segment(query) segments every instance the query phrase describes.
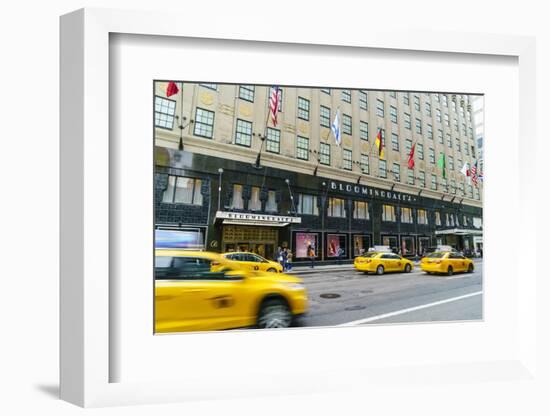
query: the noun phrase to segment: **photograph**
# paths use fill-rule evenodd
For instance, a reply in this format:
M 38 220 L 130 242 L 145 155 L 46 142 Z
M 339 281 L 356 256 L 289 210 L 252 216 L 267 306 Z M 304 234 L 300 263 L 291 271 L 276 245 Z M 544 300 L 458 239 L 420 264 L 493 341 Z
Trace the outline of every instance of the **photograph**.
M 337 88 L 321 86 L 257 85 L 153 79 L 154 213 L 154 333 L 172 333 L 242 329 L 294 328 L 483 320 L 483 199 L 484 95 L 470 92 L 395 91 L 372 88 Z

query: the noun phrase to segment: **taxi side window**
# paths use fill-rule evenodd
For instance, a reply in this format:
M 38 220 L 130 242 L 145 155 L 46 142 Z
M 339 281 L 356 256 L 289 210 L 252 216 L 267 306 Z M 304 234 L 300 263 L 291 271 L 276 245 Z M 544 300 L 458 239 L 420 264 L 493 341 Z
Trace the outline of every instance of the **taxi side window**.
M 155 279 L 180 280 L 216 280 L 225 279 L 225 271 L 213 272 L 211 270 L 211 260 L 203 258 L 191 257 L 170 257 L 170 263 L 166 260 L 156 261 L 155 268 Z
M 169 256 L 155 256 L 155 278 L 159 279 L 166 278 L 169 274 L 173 259 L 173 257 Z
M 261 262 L 262 260 L 257 256 L 253 254 L 248 254 L 247 257 L 250 258 L 246 261 L 257 262 Z
M 391 254 L 384 254 L 380 257 L 383 259 L 389 259 L 393 258 Z

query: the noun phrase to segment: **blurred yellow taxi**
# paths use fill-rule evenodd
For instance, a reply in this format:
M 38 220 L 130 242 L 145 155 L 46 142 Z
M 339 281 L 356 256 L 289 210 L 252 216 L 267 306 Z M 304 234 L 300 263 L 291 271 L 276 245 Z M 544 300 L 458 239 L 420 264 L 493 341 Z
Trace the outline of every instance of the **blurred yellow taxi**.
M 465 272 L 472 273 L 474 270 L 474 266 L 473 261 L 457 252 L 441 251 L 435 251 L 437 252 L 430 253 L 423 257 L 420 262 L 420 268 L 429 274 L 436 273 L 441 273 L 449 275 L 453 275 L 454 272 Z
M 268 260 L 260 256 L 260 255 L 248 252 L 228 252 L 221 255 L 228 260 L 239 263 L 240 267 L 250 271 L 257 271 L 278 273 L 282 273 L 283 271 L 282 265 L 274 261 Z
M 301 279 L 289 275 L 266 272 L 253 272 L 243 269 L 238 262 L 231 261 L 216 253 L 197 251 L 158 249 L 155 254 L 155 332 L 163 333 L 170 332 L 199 331 L 248 327 L 271 328 L 289 327 L 295 318 L 307 311 L 308 307 L 306 290 Z
M 354 259 L 354 266 L 356 270 L 361 271 L 367 274 L 369 273 L 375 273 L 380 276 L 386 272 L 403 272 L 410 273 L 414 266 L 413 262 L 396 254 L 388 252 L 381 252 L 371 251 L 359 256 Z

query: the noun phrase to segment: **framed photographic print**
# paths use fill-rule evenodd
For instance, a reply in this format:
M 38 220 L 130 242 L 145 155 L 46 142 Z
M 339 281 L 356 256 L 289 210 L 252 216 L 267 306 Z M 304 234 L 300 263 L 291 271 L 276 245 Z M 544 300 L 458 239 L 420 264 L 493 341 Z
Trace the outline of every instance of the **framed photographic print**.
M 536 238 L 533 217 L 522 215 L 531 200 L 524 170 L 529 162 L 518 140 L 534 140 L 532 114 L 519 110 L 534 104 L 534 40 L 517 37 L 442 33 L 437 36 L 385 30 L 382 37 L 360 36 L 351 28 L 328 40 L 322 29 L 280 33 L 273 37 L 258 29 L 247 36 L 233 35 L 228 25 L 207 29 L 194 22 L 182 28 L 175 14 L 81 10 L 61 18 L 61 124 L 61 397 L 82 407 L 254 396 L 382 389 L 397 379 L 402 385 L 530 379 L 534 366 L 535 331 L 529 323 L 536 313 L 532 299 L 536 274 L 534 262 L 522 263 L 530 254 L 520 248 Z M 518 245 L 517 255 L 503 263 L 500 255 L 512 245 Z M 496 148 L 516 148 L 519 152 L 502 160 Z M 513 217 L 515 228 L 500 226 Z

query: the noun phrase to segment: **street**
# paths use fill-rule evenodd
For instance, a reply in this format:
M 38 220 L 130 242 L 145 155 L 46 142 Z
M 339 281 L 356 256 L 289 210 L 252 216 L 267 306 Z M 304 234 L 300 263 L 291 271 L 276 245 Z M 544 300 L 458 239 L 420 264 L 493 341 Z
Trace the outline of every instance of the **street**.
M 355 325 L 416 322 L 482 320 L 482 261 L 476 261 L 476 268 L 473 274 L 461 273 L 450 276 L 428 275 L 417 267 L 409 274 L 401 273 L 387 274 L 380 276 L 359 272 L 347 265 L 336 266 L 328 270 L 319 270 L 312 273 L 311 269 L 296 270 L 294 274 L 303 278 L 308 293 L 310 308 L 308 314 L 301 319 L 299 326 Z

